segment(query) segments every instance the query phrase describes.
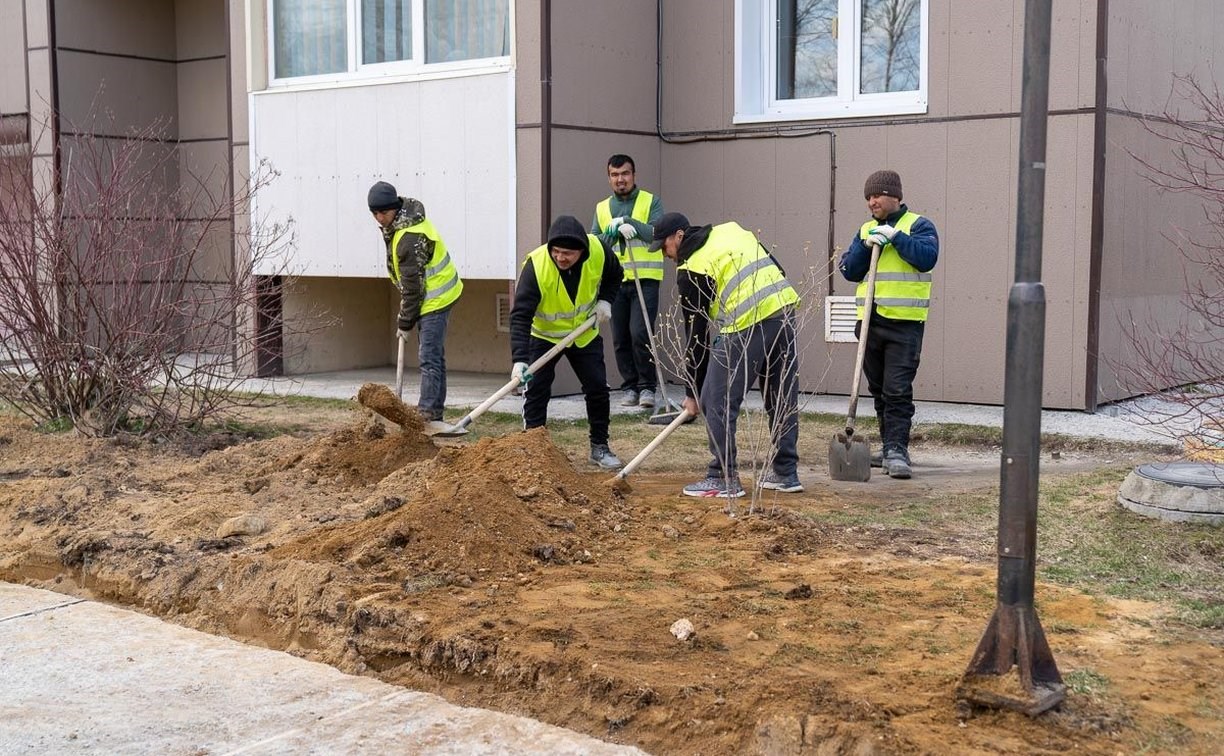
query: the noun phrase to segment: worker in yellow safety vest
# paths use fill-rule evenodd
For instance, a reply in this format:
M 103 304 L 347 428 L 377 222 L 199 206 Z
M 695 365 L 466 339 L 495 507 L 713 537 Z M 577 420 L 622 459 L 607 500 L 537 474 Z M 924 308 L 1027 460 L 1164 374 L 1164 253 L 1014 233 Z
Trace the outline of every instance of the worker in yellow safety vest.
M 939 255 L 939 240 L 935 226 L 927 217 L 911 212 L 903 202 L 902 184 L 899 174 L 889 169 L 873 172 L 865 182 L 864 193 L 871 219 L 863 223 L 838 264 L 845 279 L 857 282 L 858 321 L 856 335 L 861 331 L 872 245 L 882 246 L 877 266 L 873 306 L 865 348 L 863 368 L 879 422 L 882 450 L 871 462 L 893 478 L 911 479 L 913 467 L 908 448 L 914 412 L 913 383 L 918 369 L 926 322 L 930 308 L 932 273 Z
M 607 177 L 613 193 L 596 204 L 591 233 L 602 236 L 614 249 L 624 271 L 623 279 L 613 302 L 612 328 L 614 352 L 621 381 L 621 405 L 653 408 L 658 398 L 657 374 L 650 335 L 657 318 L 659 289 L 664 276 L 664 260 L 661 252 L 647 249 L 653 234 L 653 225 L 663 214 L 663 206 L 658 196 L 636 186 L 636 169 L 633 157 L 616 153 L 607 160 Z M 638 295 L 639 284 L 641 289 L 641 301 Z
M 682 407 L 690 413 L 704 412 L 711 457 L 704 480 L 684 487 L 683 494 L 696 497 L 739 497 L 745 494 L 738 473 L 736 438 L 737 416 L 748 391 L 755 385 L 760 385 L 770 423 L 771 457 L 768 469 L 758 476 L 756 487 L 790 493 L 804 490 L 798 476 L 798 357 L 795 332 L 795 311 L 800 299 L 777 259 L 761 244 L 756 235 L 733 222 L 694 227 L 681 213 L 666 213 L 654 227 L 652 248 L 677 264 L 677 286 L 687 339 L 685 348 L 686 396 Z
M 546 243 L 527 254 L 517 282 L 510 317 L 510 338 L 513 363 L 511 378 L 524 386 L 524 429 L 545 426 L 556 364 L 564 355 L 581 384 L 589 425 L 590 461 L 604 469 L 619 469 L 622 463 L 609 448 L 610 396 L 604 360 L 603 340 L 597 327 L 585 331 L 555 357 L 529 375 L 528 368 L 595 314 L 599 325 L 610 321 L 613 300 L 624 273 L 615 255 L 599 236 L 587 233 L 578 219 L 564 214 L 553 220 Z
M 463 292 L 463 284 L 446 245 L 431 221 L 426 218 L 424 206 L 419 200 L 399 196 L 394 186 L 384 181 L 378 181 L 368 191 L 368 206 L 381 230 L 386 247 L 386 264 L 389 277 L 400 291 L 401 299 L 397 322 L 398 337 L 406 342 L 413 328 L 418 329 L 420 377 L 418 409 L 424 421 L 441 421 L 447 395 L 445 340 L 450 311 Z

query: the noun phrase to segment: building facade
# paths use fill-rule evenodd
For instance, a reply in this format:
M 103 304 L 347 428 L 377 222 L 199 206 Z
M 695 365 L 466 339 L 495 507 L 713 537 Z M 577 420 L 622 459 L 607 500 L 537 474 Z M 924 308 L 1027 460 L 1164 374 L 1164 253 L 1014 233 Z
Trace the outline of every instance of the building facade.
M 55 124 L 75 121 L 101 102 L 123 127 L 168 121 L 184 171 L 220 165 L 218 190 L 267 164 L 280 174 L 250 208 L 258 216 L 292 217 L 298 234 L 291 279 L 269 300 L 287 323 L 325 311 L 334 324 L 300 344 L 286 327 L 283 371 L 299 373 L 383 365 L 394 358 L 395 294 L 385 279 L 381 238 L 365 207 L 365 188 L 380 178 L 422 201 L 450 247 L 467 286 L 450 325 L 449 368 L 500 373 L 510 366 L 506 314 L 517 268 L 556 214 L 573 214 L 585 223 L 608 190 L 604 164 L 614 152 L 634 156 L 640 184 L 698 223 L 732 220 L 753 229 L 805 286 L 813 312 L 805 321 L 804 390 L 846 394 L 855 349 L 825 333 L 826 303 L 854 293 L 832 262 L 867 216 L 860 189 L 867 174 L 884 166 L 900 172 L 910 208 L 933 218 L 942 244 L 916 395 L 926 400 L 1002 403 L 1007 295 L 1013 272 L 1024 0 L 617 0 L 107 0 L 0 0 L 0 145 L 29 144 L 38 176 L 59 172 L 73 133 Z M 1201 207 L 1155 190 L 1131 155 L 1161 163 L 1171 149 L 1143 124 L 1166 109 L 1175 75 L 1209 76 L 1224 32 L 1224 12 L 1207 0 L 1160 4 L 1129 0 L 1054 0 L 1043 272 L 1048 301 L 1043 403 L 1048 407 L 1089 409 L 1134 392 L 1119 376 L 1134 359 L 1125 326 L 1138 317 L 1172 325 L 1183 315 L 1183 279 L 1170 233 L 1202 223 Z

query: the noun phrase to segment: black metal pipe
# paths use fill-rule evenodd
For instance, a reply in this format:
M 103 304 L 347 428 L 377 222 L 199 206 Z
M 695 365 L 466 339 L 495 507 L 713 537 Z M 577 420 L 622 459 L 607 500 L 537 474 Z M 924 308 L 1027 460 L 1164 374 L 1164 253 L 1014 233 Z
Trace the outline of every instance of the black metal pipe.
M 1042 252 L 1048 106 L 1048 81 L 1052 0 L 1028 0 L 1026 7 L 1020 139 L 1020 155 L 1014 283 L 1009 298 L 1008 308 L 1004 411 L 1004 430 L 1000 489 L 998 602 L 1031 606 L 1033 599 L 1045 322 L 1045 291 L 1040 281 Z
M 1085 411 L 1094 412 L 1099 404 L 1099 365 L 1101 282 L 1103 249 L 1104 221 L 1108 88 L 1107 66 L 1108 50 L 1109 0 L 1098 0 L 1096 26 L 1096 63 L 1094 117 L 1092 197 L 1090 230 L 1086 364 L 1085 375 Z
M 551 27 L 551 0 L 540 0 L 541 100 L 541 160 L 541 239 L 546 239 L 552 221 L 551 214 L 552 176 L 551 161 L 552 100 Z

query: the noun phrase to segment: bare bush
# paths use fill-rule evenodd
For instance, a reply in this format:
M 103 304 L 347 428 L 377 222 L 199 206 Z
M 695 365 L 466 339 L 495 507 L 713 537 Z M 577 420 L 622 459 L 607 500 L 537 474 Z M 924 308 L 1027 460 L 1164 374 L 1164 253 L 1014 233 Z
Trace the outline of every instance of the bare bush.
M 1146 394 L 1158 394 L 1166 401 L 1145 403 L 1143 419 L 1195 447 L 1224 447 L 1224 299 L 1224 101 L 1217 86 L 1205 87 L 1193 77 L 1176 77 L 1174 93 L 1182 97 L 1198 117 L 1189 117 L 1168 109 L 1157 118 L 1143 123 L 1149 133 L 1172 145 L 1172 163 L 1168 164 L 1131 152 L 1131 156 L 1141 165 L 1145 176 L 1159 191 L 1185 195 L 1202 203 L 1205 233 L 1179 229 L 1166 237 L 1180 252 L 1183 269 L 1183 308 L 1176 323 L 1150 315 L 1142 316 L 1131 313 L 1121 323 L 1124 341 L 1134 352 L 1133 363 L 1111 360 L 1111 366 L 1128 387 Z
M 797 406 L 790 408 L 784 407 L 785 397 L 775 398 L 761 392 L 761 408 L 745 403 L 741 408 L 736 429 L 737 473 L 750 475 L 754 481 L 771 468 L 777 451 L 779 437 L 786 428 L 786 418 L 792 415 L 798 423 L 798 414 L 806 409 L 812 396 L 798 391 Z M 832 355 L 828 349 L 816 349 L 816 343 L 823 332 L 823 304 L 821 296 L 827 271 L 827 262 L 822 260 L 820 266 L 788 267 L 785 275 L 801 298 L 793 313 L 795 343 L 783 368 L 784 373 L 793 368 L 797 381 L 806 361 L 810 362 L 813 355 L 823 354 L 825 358 L 820 383 L 831 367 Z M 660 314 L 658 330 L 659 349 L 664 363 L 676 366 L 673 371 L 695 395 L 700 393 L 685 370 L 687 341 L 681 304 L 677 302 Z M 743 348 L 732 348 L 725 350 L 711 350 L 711 356 L 740 355 L 734 363 L 720 365 L 732 373 L 748 371 Z M 762 495 L 760 487 L 744 482 L 749 498 L 748 513 L 756 511 Z M 776 414 L 780 421 L 777 425 L 770 422 L 768 407 L 775 401 L 782 401 Z M 711 338 L 745 338 L 745 334 L 710 334 Z M 734 499 L 727 502 L 727 512 L 733 515 L 738 512 Z M 810 250 L 805 247 L 800 259 L 809 260 Z M 720 458 L 719 462 L 726 471 L 729 460 Z M 750 384 L 747 389 L 760 391 L 762 386 Z
M 193 429 L 243 400 L 232 392 L 256 356 L 256 332 L 257 285 L 283 274 L 292 240 L 289 223 L 244 222 L 254 195 L 275 176 L 266 165 L 247 181 L 232 182 L 227 164 L 196 174 L 161 125 L 114 135 L 112 119 L 91 116 L 86 128 L 65 126 L 59 147 L 59 170 L 43 171 L 29 148 L 0 163 L 0 184 L 7 192 L 0 202 L 0 350 L 0 398 L 37 423 L 68 422 L 83 433 L 107 436 L 122 433 L 169 435 Z

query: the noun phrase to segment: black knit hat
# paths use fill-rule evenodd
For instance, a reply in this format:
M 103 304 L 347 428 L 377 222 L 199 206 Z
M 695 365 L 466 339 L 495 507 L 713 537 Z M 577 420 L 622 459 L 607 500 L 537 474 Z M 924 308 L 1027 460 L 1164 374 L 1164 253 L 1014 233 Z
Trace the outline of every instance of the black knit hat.
M 880 170 L 871 174 L 865 182 L 864 193 L 865 199 L 873 195 L 883 195 L 893 197 L 899 200 L 903 198 L 901 178 L 897 172 L 890 170 Z
M 663 215 L 653 227 L 653 236 L 649 251 L 654 252 L 662 248 L 664 241 L 679 230 L 688 228 L 690 223 L 686 216 L 677 212 L 671 212 Z
M 376 212 L 393 209 L 397 210 L 402 206 L 402 202 L 395 187 L 386 181 L 377 181 L 370 189 L 368 193 L 368 205 L 371 212 Z
M 548 247 L 560 246 L 565 249 L 571 249 L 584 250 L 588 248 L 587 232 L 585 228 L 577 218 L 567 215 L 561 215 L 556 218 L 550 227 L 547 242 Z

